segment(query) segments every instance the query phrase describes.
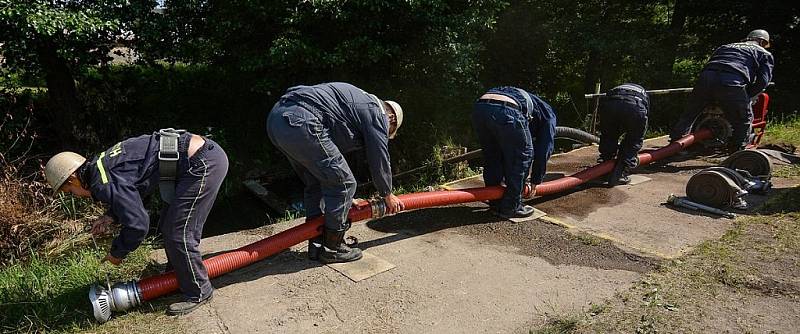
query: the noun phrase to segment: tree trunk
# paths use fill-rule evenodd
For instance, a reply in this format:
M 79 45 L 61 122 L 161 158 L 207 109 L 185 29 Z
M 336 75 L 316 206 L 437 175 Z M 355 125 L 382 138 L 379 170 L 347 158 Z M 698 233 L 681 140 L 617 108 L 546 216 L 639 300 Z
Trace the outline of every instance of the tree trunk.
M 661 67 L 664 74 L 662 77 L 667 82 L 663 82 L 662 85 L 670 85 L 674 79 L 673 68 L 677 55 L 682 33 L 689 13 L 687 1 L 683 0 L 675 0 L 671 21 L 667 31 L 667 35 L 664 41 L 664 46 L 662 49 L 665 53 L 663 58 L 664 62 Z
M 584 74 L 584 92 L 593 92 L 596 84 L 601 79 L 603 72 L 604 56 L 598 46 L 590 46 L 588 57 Z M 607 18 L 607 3 L 605 2 L 600 3 L 601 11 L 597 23 L 597 31 L 602 31 L 602 27 L 606 24 Z M 604 40 L 608 37 L 601 35 L 596 37 L 601 40 Z
M 584 92 L 593 92 L 595 88 L 596 83 L 600 80 L 602 73 L 603 60 L 599 50 L 596 48 L 592 48 L 589 52 L 588 59 L 586 65 L 584 77 Z
M 78 98 L 76 86 L 70 69 L 66 61 L 58 55 L 56 45 L 50 41 L 42 41 L 39 45 L 37 52 L 39 62 L 44 72 L 48 92 L 53 110 L 49 116 L 51 122 L 50 127 L 58 138 L 47 138 L 55 142 L 62 143 L 62 145 L 67 145 L 75 142 L 74 127 L 74 121 L 75 117 L 81 111 L 82 107 Z

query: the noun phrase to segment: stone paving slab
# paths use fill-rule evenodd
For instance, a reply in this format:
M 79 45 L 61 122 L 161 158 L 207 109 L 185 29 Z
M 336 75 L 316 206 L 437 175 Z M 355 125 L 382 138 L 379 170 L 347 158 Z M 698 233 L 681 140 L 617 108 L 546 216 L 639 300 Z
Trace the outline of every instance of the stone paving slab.
M 363 251 L 363 258 L 354 262 L 328 264 L 328 266 L 355 282 L 359 282 L 379 274 L 395 268 L 394 264 L 369 252 Z

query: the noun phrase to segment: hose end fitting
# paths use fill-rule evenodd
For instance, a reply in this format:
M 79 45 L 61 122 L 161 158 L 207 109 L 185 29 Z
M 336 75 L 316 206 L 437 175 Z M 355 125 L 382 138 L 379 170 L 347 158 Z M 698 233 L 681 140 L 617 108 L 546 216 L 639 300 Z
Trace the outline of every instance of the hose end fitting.
M 141 304 L 141 297 L 139 289 L 135 281 L 123 282 L 114 284 L 109 290 L 98 284 L 93 284 L 90 288 L 89 295 L 89 299 L 92 306 L 94 316 L 98 323 L 104 323 L 111 319 L 112 312 L 116 312 L 125 311 Z
M 386 215 L 386 205 L 383 199 L 377 198 L 379 199 L 373 199 L 369 201 L 372 212 L 372 218 L 380 218 Z

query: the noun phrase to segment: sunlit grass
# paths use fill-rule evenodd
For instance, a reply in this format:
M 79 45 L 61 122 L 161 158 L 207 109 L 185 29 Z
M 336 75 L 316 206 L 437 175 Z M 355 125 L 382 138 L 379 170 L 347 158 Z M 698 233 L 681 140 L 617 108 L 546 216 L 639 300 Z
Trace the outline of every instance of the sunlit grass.
M 762 144 L 771 144 L 788 143 L 800 147 L 800 116 L 795 115 L 785 118 L 776 120 L 772 120 L 767 124 L 766 133 L 762 141 Z
M 96 327 L 87 295 L 90 284 L 97 282 L 105 282 L 107 273 L 111 282 L 136 279 L 150 262 L 149 257 L 152 247 L 145 244 L 127 257 L 121 266 L 117 267 L 99 262 L 105 254 L 105 250 L 97 250 L 92 247 L 85 247 L 55 258 L 50 258 L 33 253 L 27 262 L 13 264 L 0 269 L 0 332 L 10 332 L 75 331 Z

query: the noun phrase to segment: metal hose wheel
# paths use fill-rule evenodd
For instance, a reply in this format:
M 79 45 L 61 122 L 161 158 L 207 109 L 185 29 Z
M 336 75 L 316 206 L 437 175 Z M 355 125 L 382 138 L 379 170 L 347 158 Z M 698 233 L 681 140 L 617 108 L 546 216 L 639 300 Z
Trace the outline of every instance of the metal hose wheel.
M 592 134 L 579 129 L 568 127 L 560 126 L 556 126 L 555 134 L 555 138 L 559 138 L 572 140 L 581 143 L 586 144 L 590 144 L 599 143 L 599 137 Z

